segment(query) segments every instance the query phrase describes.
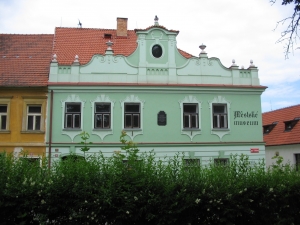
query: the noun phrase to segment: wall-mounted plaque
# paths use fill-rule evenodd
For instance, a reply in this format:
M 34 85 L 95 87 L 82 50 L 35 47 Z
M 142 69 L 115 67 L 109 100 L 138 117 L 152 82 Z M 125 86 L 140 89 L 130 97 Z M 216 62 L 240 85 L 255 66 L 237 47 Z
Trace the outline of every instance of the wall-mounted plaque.
M 160 126 L 165 126 L 167 122 L 167 116 L 165 112 L 164 111 L 160 111 L 158 114 L 157 120 L 157 124 Z

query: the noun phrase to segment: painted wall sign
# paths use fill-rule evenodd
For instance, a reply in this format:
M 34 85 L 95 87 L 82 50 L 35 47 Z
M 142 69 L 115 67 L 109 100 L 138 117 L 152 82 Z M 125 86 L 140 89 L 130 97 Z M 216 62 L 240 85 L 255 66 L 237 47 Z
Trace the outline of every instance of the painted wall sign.
M 164 111 L 160 111 L 158 114 L 157 120 L 157 124 L 160 126 L 165 126 L 167 122 L 167 116 L 165 112 Z
M 251 148 L 250 151 L 252 153 L 259 153 L 259 148 Z
M 254 112 L 256 111 L 247 112 L 241 111 L 234 111 L 234 125 L 242 125 L 244 126 L 259 125 L 258 121 L 256 120 L 247 120 L 250 119 L 257 119 L 258 117 L 258 111 Z M 238 119 L 240 120 L 237 120 Z

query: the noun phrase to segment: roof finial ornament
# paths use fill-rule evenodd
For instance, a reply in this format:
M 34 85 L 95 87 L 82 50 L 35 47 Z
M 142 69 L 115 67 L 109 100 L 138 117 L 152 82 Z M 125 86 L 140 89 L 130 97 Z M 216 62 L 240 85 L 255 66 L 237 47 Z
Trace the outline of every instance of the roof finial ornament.
M 157 14 L 154 19 L 154 24 L 155 26 L 159 26 L 158 20 L 160 19 L 157 17 Z
M 200 54 L 206 54 L 205 49 L 206 47 L 207 46 L 202 43 L 199 47 L 202 51 L 201 50 Z
M 57 62 L 57 55 L 55 54 L 53 54 L 52 58 L 52 62 Z
M 74 63 L 79 63 L 79 56 L 77 55 L 75 55 Z
M 250 66 L 248 67 L 255 67 L 254 63 L 253 65 L 253 60 L 251 58 L 250 62 Z
M 235 62 L 235 59 L 232 59 L 232 65 L 230 66 L 237 66 Z
M 108 45 L 107 50 L 112 50 L 111 46 L 114 45 L 112 44 L 114 43 L 109 40 L 110 41 L 106 42 L 107 47 Z

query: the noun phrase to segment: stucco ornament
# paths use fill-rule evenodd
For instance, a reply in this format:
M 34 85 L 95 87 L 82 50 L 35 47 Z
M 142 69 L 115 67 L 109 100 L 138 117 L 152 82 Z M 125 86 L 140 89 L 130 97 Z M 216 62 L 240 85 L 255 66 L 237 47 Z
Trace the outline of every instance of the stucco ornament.
M 61 100 L 62 116 L 62 134 L 65 135 L 69 136 L 72 142 L 74 142 L 74 138 L 82 132 L 83 126 L 83 109 L 85 106 L 85 104 L 86 100 L 82 100 L 79 96 L 75 94 L 70 94 L 65 100 Z M 65 129 L 64 125 L 65 123 L 65 107 L 67 102 L 74 103 L 81 103 L 81 109 L 80 128 L 76 129 Z
M 208 101 L 208 102 L 210 110 L 211 118 L 211 134 L 217 135 L 219 138 L 221 142 L 224 135 L 230 134 L 230 106 L 231 102 L 227 101 L 224 96 L 218 96 L 213 99 L 214 100 Z M 214 128 L 213 125 L 213 104 L 222 104 L 226 105 L 227 115 L 227 128 Z
M 138 135 L 142 135 L 143 133 L 143 112 L 145 101 L 139 99 L 139 97 L 132 94 L 133 95 L 128 95 L 125 99 L 120 101 L 122 110 L 122 130 L 126 131 L 127 136 L 129 136 L 133 142 L 134 137 Z M 125 103 L 139 103 L 140 105 L 140 128 L 126 128 L 124 127 L 125 121 L 124 119 L 125 115 Z
M 187 96 L 183 99 L 178 101 L 180 106 L 181 116 L 181 134 L 183 135 L 187 135 L 190 139 L 191 142 L 196 135 L 200 135 L 201 133 L 201 104 L 202 102 L 198 100 L 195 96 L 190 95 L 188 96 Z M 198 128 L 184 128 L 183 125 L 183 104 L 185 104 L 185 103 L 189 104 L 193 103 L 198 105 Z
M 93 129 L 91 133 L 93 134 L 91 135 L 96 135 L 101 138 L 102 142 L 107 135 L 112 135 L 113 133 L 113 113 L 114 105 L 115 101 L 111 100 L 107 95 L 103 94 L 96 96 L 95 100 L 91 101 L 90 100 L 92 110 L 92 114 L 91 116 L 92 120 L 92 124 L 94 124 L 95 116 L 94 114 L 95 110 L 95 103 L 110 103 L 111 106 L 110 111 L 111 109 L 110 116 L 110 129 Z

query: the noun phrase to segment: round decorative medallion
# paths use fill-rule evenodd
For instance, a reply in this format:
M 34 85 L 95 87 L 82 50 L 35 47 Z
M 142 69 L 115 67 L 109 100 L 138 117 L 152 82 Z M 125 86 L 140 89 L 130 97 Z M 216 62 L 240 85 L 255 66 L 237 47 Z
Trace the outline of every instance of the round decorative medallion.
M 152 48 L 152 55 L 156 58 L 158 58 L 162 56 L 162 49 L 160 45 L 154 45 Z

